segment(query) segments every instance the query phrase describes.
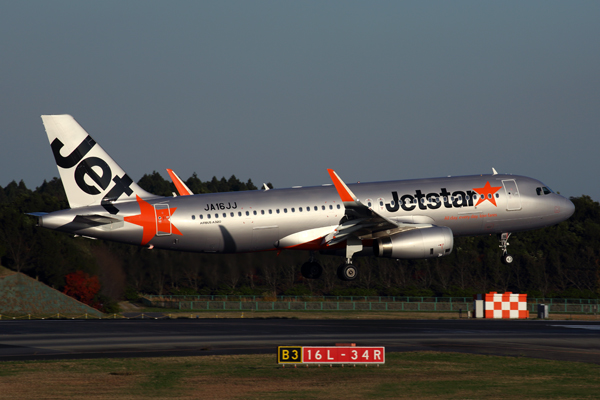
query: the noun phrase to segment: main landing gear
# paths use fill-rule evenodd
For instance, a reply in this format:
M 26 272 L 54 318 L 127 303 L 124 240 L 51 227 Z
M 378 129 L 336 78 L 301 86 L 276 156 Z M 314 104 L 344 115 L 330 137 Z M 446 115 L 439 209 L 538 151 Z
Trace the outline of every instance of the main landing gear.
M 304 278 L 311 279 L 318 279 L 322 274 L 323 270 L 322 266 L 318 263 L 314 261 L 308 261 L 301 266 L 301 273 Z
M 301 266 L 301 273 L 304 278 L 311 279 L 318 279 L 322 275 L 323 269 L 319 263 L 314 260 L 314 255 L 312 251 L 310 253 L 310 260 Z
M 354 254 L 363 250 L 362 240 L 356 238 L 351 238 L 347 240 L 346 253 L 346 262 L 339 266 L 337 270 L 337 276 L 342 280 L 347 281 L 351 281 L 356 279 L 358 275 L 358 268 L 352 264 L 352 258 Z M 301 273 L 304 278 L 311 279 L 317 279 L 322 275 L 323 269 L 321 265 L 315 261 L 313 253 L 311 252 L 309 261 L 305 263 L 301 266 Z
M 500 246 L 498 247 L 502 248 L 502 255 L 501 259 L 504 264 L 511 264 L 514 260 L 512 255 L 508 254 L 507 249 L 508 244 L 509 246 L 508 240 L 511 234 L 512 233 L 502 233 L 500 236 Z
M 346 251 L 346 262 L 338 267 L 337 271 L 337 275 L 339 279 L 346 281 L 352 281 L 356 279 L 358 275 L 358 268 L 352 264 L 352 258 L 354 254 L 363 250 L 363 246 L 361 240 L 357 238 L 350 238 L 347 240 Z
M 337 270 L 337 275 L 339 279 L 346 281 L 351 281 L 355 279 L 358 275 L 358 268 L 354 266 L 351 262 L 353 260 L 347 260 L 347 262 L 339 266 Z

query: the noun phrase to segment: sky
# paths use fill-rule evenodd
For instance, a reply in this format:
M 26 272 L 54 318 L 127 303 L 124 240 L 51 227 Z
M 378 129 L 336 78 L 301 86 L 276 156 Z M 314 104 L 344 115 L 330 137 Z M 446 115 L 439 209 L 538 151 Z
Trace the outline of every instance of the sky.
M 39 115 L 46 114 L 71 114 L 135 181 L 156 170 L 168 179 L 165 168 L 172 168 L 185 180 L 195 172 L 201 180 L 234 176 L 257 183 L 270 182 L 277 188 L 330 183 L 326 168 L 333 168 L 347 183 L 490 173 L 493 167 L 499 172 L 534 177 L 565 196 L 588 195 L 600 202 L 600 1 L 407 2 L 397 1 L 26 1 L 0 1 L 0 186 L 22 180 L 32 189 L 59 174 Z

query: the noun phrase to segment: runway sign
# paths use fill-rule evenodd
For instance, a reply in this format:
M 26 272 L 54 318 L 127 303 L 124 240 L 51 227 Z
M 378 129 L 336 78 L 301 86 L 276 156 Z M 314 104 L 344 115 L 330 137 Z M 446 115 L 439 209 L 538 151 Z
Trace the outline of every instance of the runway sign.
M 280 346 L 278 349 L 278 363 L 281 364 L 385 364 L 385 347 L 328 346 L 303 346 Z
M 289 363 L 298 364 L 302 363 L 302 347 L 296 346 L 278 346 L 278 363 L 282 364 L 283 363 Z

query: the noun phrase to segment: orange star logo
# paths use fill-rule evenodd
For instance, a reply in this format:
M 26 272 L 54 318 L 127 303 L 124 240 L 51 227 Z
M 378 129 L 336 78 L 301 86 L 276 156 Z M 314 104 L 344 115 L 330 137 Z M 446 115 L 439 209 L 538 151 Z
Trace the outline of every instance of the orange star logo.
M 157 209 L 153 206 L 136 195 L 136 199 L 140 207 L 140 214 L 123 218 L 127 222 L 141 226 L 143 229 L 143 235 L 141 245 L 145 245 L 160 232 L 167 234 L 171 233 L 183 236 L 182 234 L 170 221 L 171 217 L 177 208 L 167 208 Z
M 475 206 L 476 206 L 483 202 L 487 200 L 497 207 L 496 200 L 494 195 L 500 188 L 501 190 L 502 186 L 496 187 L 491 187 L 489 181 L 481 188 L 473 188 L 473 190 L 477 192 L 480 196 Z

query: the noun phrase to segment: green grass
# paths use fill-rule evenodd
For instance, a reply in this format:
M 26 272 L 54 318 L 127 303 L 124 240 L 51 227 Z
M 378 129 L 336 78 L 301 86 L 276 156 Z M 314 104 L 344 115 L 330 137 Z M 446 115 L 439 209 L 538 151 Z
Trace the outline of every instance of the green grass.
M 9 393 L 15 398 L 75 398 L 82 393 L 93 393 L 95 398 L 177 398 L 270 399 L 453 399 L 476 398 L 561 399 L 600 399 L 600 365 L 522 358 L 448 353 L 412 352 L 408 353 L 387 353 L 386 364 L 379 367 L 314 367 L 282 368 L 275 364 L 275 355 L 214 356 L 169 358 L 107 359 L 0 363 L 0 394 Z

